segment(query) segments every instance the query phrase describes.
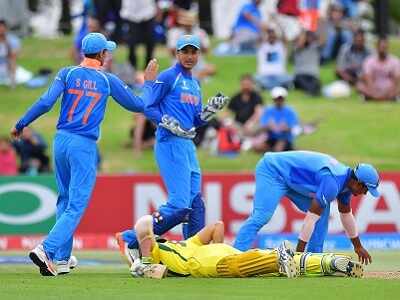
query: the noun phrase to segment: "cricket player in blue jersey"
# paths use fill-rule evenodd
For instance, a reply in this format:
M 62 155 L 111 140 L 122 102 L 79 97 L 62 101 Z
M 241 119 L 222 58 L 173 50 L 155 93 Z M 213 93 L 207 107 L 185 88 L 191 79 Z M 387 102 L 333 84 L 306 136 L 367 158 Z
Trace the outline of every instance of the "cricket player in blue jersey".
M 185 239 L 194 235 L 205 226 L 205 210 L 201 192 L 201 173 L 196 154 L 196 149 L 192 139 L 195 135 L 195 128 L 204 125 L 220 110 L 227 104 L 228 98 L 219 93 L 209 99 L 207 104 L 203 108 L 201 90 L 198 80 L 192 77 L 191 71 L 198 61 L 200 46 L 200 41 L 198 37 L 193 35 L 183 35 L 177 41 L 176 50 L 177 64 L 160 73 L 153 85 L 153 91 L 152 102 L 146 105 L 146 116 L 159 125 L 156 132 L 155 157 L 168 194 L 167 202 L 158 209 L 157 213 L 153 214 L 154 218 L 154 231 L 156 235 L 161 235 L 177 225 L 183 222 L 183 235 Z M 116 234 L 120 249 L 130 262 L 134 259 L 127 248 L 138 249 L 138 243 L 135 232 L 131 230 Z
M 11 132 L 12 138 L 18 138 L 25 127 L 52 108 L 60 95 L 62 95 L 61 109 L 54 141 L 54 161 L 55 173 L 59 194 L 57 202 L 56 222 L 45 240 L 29 253 L 29 257 L 39 267 L 41 275 L 52 276 L 69 272 L 73 235 L 88 204 L 96 179 L 96 141 L 99 137 L 100 125 L 104 116 L 108 97 L 112 96 L 119 104 L 129 111 L 138 112 L 143 112 L 145 105 L 145 101 L 150 101 L 152 89 L 152 82 L 157 76 L 158 64 L 154 59 L 150 62 L 145 72 L 146 82 L 142 98 L 135 96 L 121 80 L 112 74 L 103 72 L 101 68 L 108 51 L 114 50 L 116 46 L 115 42 L 109 41 L 100 33 L 90 33 L 82 40 L 82 48 L 85 58 L 79 66 L 65 67 L 60 70 L 49 88 L 15 125 Z
M 252 213 L 240 229 L 234 244 L 235 248 L 244 251 L 250 248 L 258 232 L 271 218 L 282 197 L 287 196 L 298 208 L 307 213 L 300 233 L 296 251 L 301 252 L 305 250 L 308 242 L 308 252 L 323 252 L 323 244 L 327 233 L 330 204 L 333 200 L 337 199 L 340 216 L 345 231 L 350 239 L 361 262 L 367 264 L 371 261 L 371 257 L 367 250 L 363 248 L 358 234 L 354 217 L 351 210 L 350 201 L 352 195 L 356 196 L 370 192 L 372 196 L 378 197 L 379 175 L 373 166 L 363 163 L 359 164 L 353 169 L 339 162 L 335 158 L 321 153 L 305 151 L 291 151 L 287 152 L 266 153 L 256 166 L 255 177 L 256 188 Z

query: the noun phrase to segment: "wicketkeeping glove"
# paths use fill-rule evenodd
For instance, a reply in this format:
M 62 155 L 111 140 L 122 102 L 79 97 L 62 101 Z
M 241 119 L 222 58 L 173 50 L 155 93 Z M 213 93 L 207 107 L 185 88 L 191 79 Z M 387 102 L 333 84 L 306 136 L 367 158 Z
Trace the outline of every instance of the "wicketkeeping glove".
M 210 121 L 214 116 L 217 112 L 221 110 L 226 106 L 230 99 L 229 97 L 225 96 L 220 92 L 219 91 L 216 95 L 208 99 L 208 102 L 203 109 L 200 115 L 200 118 L 204 121 Z
M 192 139 L 196 136 L 196 131 L 194 127 L 188 130 L 183 129 L 180 125 L 179 121 L 175 119 L 175 118 L 168 115 L 164 115 L 161 120 L 161 121 L 158 125 L 168 130 L 174 134 L 181 137 L 185 138 Z

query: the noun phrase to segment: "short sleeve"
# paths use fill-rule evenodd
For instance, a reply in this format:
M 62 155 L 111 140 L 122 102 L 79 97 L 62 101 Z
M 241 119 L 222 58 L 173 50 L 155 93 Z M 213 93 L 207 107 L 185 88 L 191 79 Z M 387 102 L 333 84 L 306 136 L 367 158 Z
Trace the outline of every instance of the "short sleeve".
M 316 199 L 319 204 L 322 208 L 324 208 L 329 205 L 329 203 L 335 200 L 338 194 L 339 190 L 338 184 L 336 180 L 332 174 L 327 174 L 320 177 L 320 182 L 316 195 Z

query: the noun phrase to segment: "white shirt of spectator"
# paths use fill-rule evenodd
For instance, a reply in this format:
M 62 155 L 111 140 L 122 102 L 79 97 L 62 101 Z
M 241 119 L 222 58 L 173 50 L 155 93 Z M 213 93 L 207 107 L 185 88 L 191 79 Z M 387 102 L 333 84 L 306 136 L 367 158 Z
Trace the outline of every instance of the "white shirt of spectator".
M 133 22 L 137 23 L 149 20 L 156 16 L 156 5 L 154 0 L 123 0 L 120 12 L 120 16 L 124 19 Z
M 278 75 L 282 75 L 286 74 L 286 60 L 287 52 L 284 44 L 280 41 L 276 41 L 273 45 L 267 42 L 263 42 L 259 48 L 257 54 L 257 71 L 258 75 L 265 76 Z
M 10 53 L 10 51 L 13 52 L 17 52 L 20 48 L 20 40 L 15 36 L 11 34 L 7 34 L 6 37 L 5 41 L 1 42 L 0 43 L 0 81 L 1 83 L 8 82 L 9 78 L 9 72 L 8 57 Z

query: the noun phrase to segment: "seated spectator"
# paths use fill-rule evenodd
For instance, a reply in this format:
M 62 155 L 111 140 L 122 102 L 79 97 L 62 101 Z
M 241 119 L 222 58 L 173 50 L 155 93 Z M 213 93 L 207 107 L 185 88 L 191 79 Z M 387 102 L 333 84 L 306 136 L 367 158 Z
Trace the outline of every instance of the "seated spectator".
M 49 159 L 46 153 L 47 145 L 41 135 L 35 131 L 28 127 L 25 127 L 23 131 L 20 139 L 14 141 L 14 146 L 20 158 L 20 167 L 19 172 L 31 175 L 35 175 L 42 172 L 50 172 Z
M 257 54 L 257 74 L 255 78 L 258 84 L 264 89 L 270 90 L 275 87 L 280 86 L 288 88 L 292 85 L 292 77 L 287 74 L 286 66 L 287 56 L 286 40 L 283 32 L 281 29 L 282 38 L 278 38 L 276 31 L 273 27 L 269 27 L 263 30 L 263 40 L 258 49 Z
M 228 109 L 234 114 L 234 121 L 244 128 L 245 133 L 251 130 L 255 125 L 257 123 L 262 110 L 263 101 L 261 96 L 255 89 L 254 82 L 250 74 L 245 74 L 241 76 L 240 83 L 240 91 L 232 97 L 228 105 Z
M 7 137 L 0 137 L 0 176 L 13 176 L 18 174 L 18 170 L 16 154 L 14 149 L 12 145 Z
M 307 93 L 311 95 L 316 96 L 320 94 L 320 89 L 321 85 L 320 80 L 319 47 L 316 37 L 314 33 L 310 31 L 303 31 L 299 36 L 296 42 L 294 49 L 294 84 L 295 88 L 303 90 Z
M 273 151 L 273 152 L 293 150 L 294 137 L 292 132 L 293 128 L 297 127 L 299 122 L 296 112 L 290 107 L 285 105 L 285 101 L 287 97 L 288 93 L 286 89 L 282 87 L 277 87 L 271 90 L 271 96 L 274 102 L 274 107 L 267 107 L 264 111 L 260 119 L 260 133 L 252 142 L 252 149 L 260 153 L 268 151 Z
M 346 44 L 341 47 L 337 61 L 336 73 L 339 78 L 353 85 L 357 82 L 362 70 L 362 65 L 364 61 L 370 54 L 370 50 L 366 47 L 365 42 L 364 31 L 360 29 L 354 33 L 352 44 Z
M 135 125 L 130 131 L 130 135 L 133 142 L 133 150 L 135 154 L 140 154 L 143 150 L 152 148 L 155 142 L 155 138 L 156 126 L 152 122 L 145 118 L 145 116 L 141 114 L 134 114 L 134 119 Z
M 260 39 L 261 35 L 261 13 L 258 7 L 262 1 L 260 0 L 251 0 L 251 1 L 243 5 L 240 10 L 239 14 L 236 20 L 232 29 L 231 40 L 232 46 L 240 51 L 244 51 L 253 50 L 257 48 L 257 43 Z
M 8 85 L 15 88 L 16 82 L 16 62 L 18 53 L 20 49 L 20 40 L 16 36 L 9 33 L 6 22 L 4 20 L 0 20 L 0 85 Z
M 321 62 L 327 62 L 336 59 L 337 56 L 342 45 L 347 43 L 351 43 L 352 35 L 349 22 L 346 21 L 344 17 L 344 11 L 342 6 L 339 2 L 335 2 L 330 5 L 328 12 L 328 19 L 326 23 L 322 25 L 319 31 L 320 34 L 325 37 L 325 42 L 321 51 Z
M 377 54 L 371 55 L 364 61 L 362 71 L 362 77 L 357 84 L 357 89 L 365 98 L 365 100 L 396 100 L 400 95 L 400 59 L 388 53 L 388 40 L 385 38 L 380 38 L 377 43 Z
M 179 37 L 183 35 L 195 35 L 200 38 L 201 46 L 201 54 L 202 54 L 199 58 L 198 62 L 192 71 L 193 75 L 200 80 L 204 79 L 215 74 L 216 70 L 215 66 L 206 62 L 203 56 L 208 53 L 210 45 L 210 41 L 208 35 L 205 30 L 201 29 L 197 24 L 198 22 L 196 13 L 191 11 L 181 9 L 178 11 L 178 15 L 177 20 L 178 26 L 172 28 L 168 31 L 167 38 L 167 46 L 172 57 L 175 60 L 176 43 Z

